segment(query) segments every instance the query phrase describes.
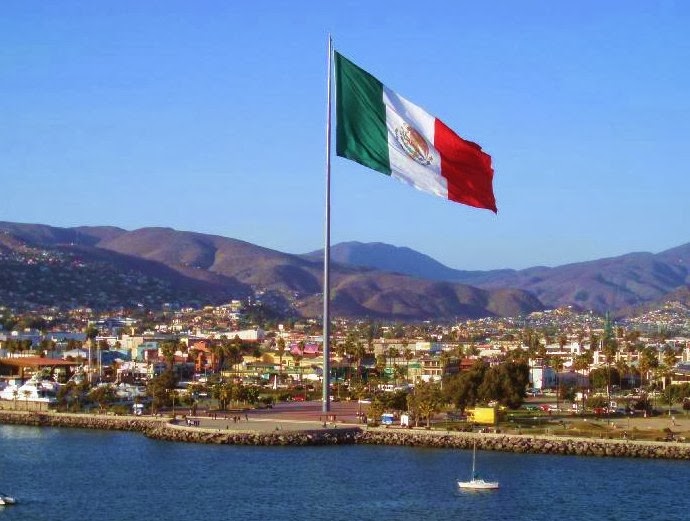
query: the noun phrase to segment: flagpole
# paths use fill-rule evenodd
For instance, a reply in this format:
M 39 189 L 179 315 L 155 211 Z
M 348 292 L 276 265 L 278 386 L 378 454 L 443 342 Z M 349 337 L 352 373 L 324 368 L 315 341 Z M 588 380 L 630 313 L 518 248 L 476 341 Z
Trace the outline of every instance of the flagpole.
M 326 413 L 330 411 L 330 302 L 330 188 L 331 166 L 331 98 L 332 58 L 333 50 L 332 39 L 329 33 L 328 40 L 327 79 L 327 105 L 326 128 L 326 178 L 324 244 L 324 266 L 323 289 L 323 377 L 322 412 Z

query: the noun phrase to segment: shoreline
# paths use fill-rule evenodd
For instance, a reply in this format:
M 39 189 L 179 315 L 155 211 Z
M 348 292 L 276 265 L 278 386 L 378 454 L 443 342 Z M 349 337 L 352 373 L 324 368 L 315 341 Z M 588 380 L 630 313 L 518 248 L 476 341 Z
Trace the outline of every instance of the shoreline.
M 690 460 L 690 443 L 584 438 L 559 436 L 431 431 L 420 429 L 391 429 L 383 427 L 364 427 L 353 424 L 332 424 L 325 428 L 317 422 L 305 422 L 296 426 L 290 423 L 290 429 L 283 429 L 280 421 L 274 421 L 260 429 L 249 426 L 234 428 L 192 427 L 176 423 L 169 417 L 116 416 L 46 412 L 0 411 L 0 424 L 22 425 L 39 427 L 78 428 L 139 432 L 152 439 L 175 442 L 259 446 L 307 446 L 348 444 L 401 446 L 451 449 L 471 449 L 476 441 L 477 449 L 528 454 L 541 454 Z

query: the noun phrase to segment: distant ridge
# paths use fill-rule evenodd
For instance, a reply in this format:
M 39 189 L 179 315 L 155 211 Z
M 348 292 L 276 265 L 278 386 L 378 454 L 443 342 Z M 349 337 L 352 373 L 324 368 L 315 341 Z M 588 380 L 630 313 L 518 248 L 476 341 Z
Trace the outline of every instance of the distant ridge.
M 0 222 L 0 305 L 71 305 L 81 302 L 98 308 L 144 301 L 148 305 L 159 305 L 167 301 L 196 304 L 213 303 L 254 295 L 283 314 L 318 317 L 322 306 L 322 252 L 291 255 L 227 237 L 155 227 L 130 231 L 108 226 L 62 228 L 36 224 Z M 519 315 L 547 307 L 571 306 L 585 310 L 622 312 L 685 295 L 690 281 L 690 243 L 655 254 L 642 252 L 555 267 L 536 267 L 520 270 L 463 271 L 450 268 L 413 249 L 380 243 L 348 242 L 332 246 L 332 310 L 334 316 L 405 320 L 448 319 Z
M 421 277 L 438 281 L 448 281 L 467 284 L 486 289 L 511 288 L 520 289 L 531 292 L 547 307 L 573 306 L 580 309 L 599 312 L 623 310 L 653 302 L 663 301 L 666 295 L 677 290 L 681 290 L 690 283 L 690 243 L 655 254 L 642 252 L 586 262 L 569 264 L 553 268 L 537 267 L 518 270 L 463 271 L 450 268 L 412 249 L 380 243 L 347 242 L 332 246 L 331 257 L 335 262 Z M 305 255 L 309 258 L 316 258 L 323 254 L 320 250 Z
M 66 306 L 85 305 L 98 308 L 138 305 L 159 306 L 166 302 L 188 305 L 212 304 L 253 295 L 282 315 L 319 317 L 322 309 L 322 260 L 283 253 L 238 240 L 212 235 L 161 228 L 146 228 L 130 231 L 112 227 L 60 228 L 42 225 L 2 222 L 0 226 L 0 305 L 21 306 L 44 305 Z M 334 264 L 332 270 L 332 312 L 334 316 L 403 320 L 441 320 L 522 314 L 543 308 L 542 303 L 528 292 L 510 289 L 480 289 L 457 283 L 425 280 L 421 278 L 387 273 L 378 270 Z
M 401 247 L 379 242 L 365 243 L 353 241 L 340 243 L 331 246 L 331 259 L 339 263 L 410 275 L 416 277 L 439 281 L 458 282 L 475 285 L 496 276 L 513 274 L 516 270 L 464 271 L 448 267 L 429 256 L 407 247 Z M 318 250 L 305 254 L 305 257 L 312 259 L 322 258 L 324 250 Z

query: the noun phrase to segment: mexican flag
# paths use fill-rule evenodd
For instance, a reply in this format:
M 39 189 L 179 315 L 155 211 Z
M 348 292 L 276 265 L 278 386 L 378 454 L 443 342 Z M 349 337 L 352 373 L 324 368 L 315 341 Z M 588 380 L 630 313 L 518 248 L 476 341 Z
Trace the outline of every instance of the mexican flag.
M 336 155 L 350 159 L 375 170 L 398 179 L 418 189 L 464 204 L 497 212 L 492 186 L 493 172 L 490 156 L 477 145 L 460 137 L 441 121 L 384 86 L 380 81 L 335 51 L 336 116 L 337 120 Z

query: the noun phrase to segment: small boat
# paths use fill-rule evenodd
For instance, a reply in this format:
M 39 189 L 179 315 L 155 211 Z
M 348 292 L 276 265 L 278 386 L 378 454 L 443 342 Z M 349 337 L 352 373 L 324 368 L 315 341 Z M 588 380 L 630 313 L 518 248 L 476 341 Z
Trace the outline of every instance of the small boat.
M 4 494 L 0 493 L 0 506 L 8 505 L 12 505 L 16 503 L 16 501 L 14 497 L 8 496 Z
M 458 487 L 462 489 L 475 490 L 490 490 L 499 488 L 499 483 L 495 481 L 486 481 L 479 477 L 478 473 L 476 471 L 476 440 L 473 447 L 472 474 L 471 480 L 467 481 L 458 481 Z

